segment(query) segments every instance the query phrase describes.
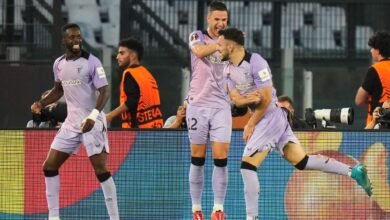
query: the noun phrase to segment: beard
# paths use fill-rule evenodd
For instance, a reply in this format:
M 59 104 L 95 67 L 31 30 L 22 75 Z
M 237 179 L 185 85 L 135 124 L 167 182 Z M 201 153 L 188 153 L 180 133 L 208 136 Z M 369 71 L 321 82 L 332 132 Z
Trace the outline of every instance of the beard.
M 127 68 L 131 65 L 130 62 L 126 61 L 128 62 L 124 61 L 122 62 L 118 62 L 118 66 L 121 68 L 127 69 L 125 68 Z
M 222 54 L 221 62 L 222 61 L 228 61 L 229 59 L 229 55 L 227 54 Z

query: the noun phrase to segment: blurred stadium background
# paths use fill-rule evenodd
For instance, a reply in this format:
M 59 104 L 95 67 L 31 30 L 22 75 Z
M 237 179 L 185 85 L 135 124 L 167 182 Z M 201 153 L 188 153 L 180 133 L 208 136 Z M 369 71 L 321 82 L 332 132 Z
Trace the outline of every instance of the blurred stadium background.
M 142 40 L 146 48 L 144 63 L 154 74 L 160 86 L 164 119 L 176 113 L 176 108 L 181 102 L 188 83 L 189 55 L 187 37 L 191 31 L 207 27 L 205 17 L 208 1 L 204 0 L 72 0 L 0 0 L 0 35 L 1 101 L 6 104 L 0 110 L 1 118 L 0 127 L 22 128 L 31 117 L 28 111 L 31 101 L 37 99 L 43 91 L 52 85 L 52 63 L 55 58 L 62 54 L 60 26 L 68 21 L 80 24 L 85 40 L 85 48 L 101 58 L 111 79 L 112 85 L 111 107 L 117 105 L 118 89 L 120 76 L 115 58 L 118 39 L 133 36 Z M 243 29 L 247 33 L 246 45 L 249 49 L 258 52 L 268 59 L 274 74 L 274 81 L 279 93 L 293 97 L 297 105 L 297 113 L 303 118 L 304 70 L 312 71 L 313 75 L 312 108 L 354 107 L 354 96 L 371 62 L 367 40 L 376 30 L 389 29 L 390 10 L 390 2 L 385 0 L 291 0 L 287 1 L 279 0 L 270 1 L 244 0 L 237 1 L 227 0 L 226 3 L 230 11 L 230 25 Z M 356 123 L 350 128 L 362 128 L 364 124 L 364 116 L 365 108 L 356 108 Z
M 98 56 L 102 61 L 111 84 L 111 99 L 106 111 L 117 105 L 120 75 L 115 58 L 117 44 L 120 38 L 133 36 L 142 40 L 146 49 L 143 63 L 149 68 L 156 78 L 159 85 L 164 119 L 176 113 L 177 106 L 182 102 L 189 83 L 189 56 L 187 37 L 191 31 L 206 28 L 207 0 L 0 0 L 0 219 L 41 219 L 46 217 L 43 180 L 40 168 L 55 131 L 39 130 L 22 130 L 31 118 L 30 104 L 53 84 L 52 63 L 63 51 L 61 44 L 61 26 L 69 21 L 80 24 L 84 40 L 84 48 Z M 344 129 L 360 129 L 364 127 L 366 109 L 355 107 L 354 97 L 371 62 L 367 40 L 375 31 L 383 29 L 390 30 L 390 0 L 225 0 L 230 12 L 230 26 L 235 26 L 245 31 L 247 48 L 261 54 L 269 61 L 278 93 L 293 96 L 298 114 L 303 118 L 304 108 L 308 106 L 305 88 L 307 73 L 312 71 L 311 107 L 315 109 L 324 108 L 354 107 L 355 111 L 355 124 Z M 340 132 L 335 130 L 328 132 L 297 132 L 308 153 L 323 152 L 351 164 L 358 160 L 366 162 L 376 185 L 373 199 L 369 199 L 348 179 L 315 173 L 303 174 L 294 170 L 275 154 L 271 154 L 269 159 L 259 171 L 262 189 L 261 200 L 261 219 L 390 219 L 389 160 L 389 138 L 387 132 L 368 132 L 356 131 Z M 190 201 L 188 193 L 187 174 L 189 162 L 188 142 L 186 131 L 133 131 L 111 130 L 110 142 L 115 150 L 112 154 L 111 164 L 118 187 L 120 211 L 125 219 L 190 219 Z M 61 196 L 63 219 L 107 219 L 101 193 L 84 154 L 82 153 L 60 172 L 64 181 Z M 231 179 L 227 201 L 228 219 L 243 219 L 244 207 L 241 179 L 238 168 L 242 149 L 241 132 L 235 131 L 232 138 Z M 209 181 L 204 195 L 205 207 L 209 213 L 212 201 L 212 194 Z M 208 173 L 212 162 L 208 161 Z

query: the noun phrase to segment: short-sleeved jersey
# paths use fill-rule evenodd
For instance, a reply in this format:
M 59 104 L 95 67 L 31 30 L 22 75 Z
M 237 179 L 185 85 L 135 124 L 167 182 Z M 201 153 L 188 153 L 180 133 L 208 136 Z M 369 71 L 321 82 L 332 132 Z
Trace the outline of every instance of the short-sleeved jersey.
M 215 52 L 207 57 L 199 58 L 191 51 L 191 68 L 192 72 L 191 77 L 190 88 L 188 96 L 188 100 L 189 104 L 202 107 L 219 108 L 224 108 L 229 106 L 229 99 L 225 86 L 223 72 L 224 67 L 228 64 L 225 62 L 221 61 L 222 56 L 219 52 Z M 208 44 L 216 42 L 217 40 L 210 37 L 206 31 L 195 31 L 189 35 L 189 44 L 190 48 L 199 44 Z
M 84 51 L 83 50 L 81 56 L 77 59 L 67 60 L 63 55 L 55 60 L 53 67 L 55 82 L 60 82 L 63 88 L 65 98 L 67 105 L 67 117 L 62 126 L 63 126 L 75 132 L 81 132 L 80 127 L 83 119 L 86 118 L 95 107 L 99 92 L 96 90 L 108 84 L 105 73 L 101 63 L 98 58 Z M 104 114 L 101 112 L 96 120 L 103 120 Z
M 262 88 L 268 87 L 273 85 L 272 80 L 272 76 L 271 71 L 268 64 L 266 60 L 256 53 L 251 54 L 246 51 L 244 58 L 238 65 L 236 65 L 229 63 L 224 70 L 224 74 L 227 83 L 230 90 L 236 88 L 240 94 L 240 95 L 244 95 L 248 93 L 256 90 Z M 271 106 L 275 106 L 277 100 L 276 91 L 273 87 L 272 97 L 272 101 Z

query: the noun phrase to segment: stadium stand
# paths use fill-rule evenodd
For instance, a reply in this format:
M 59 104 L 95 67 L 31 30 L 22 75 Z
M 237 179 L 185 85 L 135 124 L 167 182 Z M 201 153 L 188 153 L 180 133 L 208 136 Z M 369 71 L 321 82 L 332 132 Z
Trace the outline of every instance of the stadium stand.
M 355 33 L 355 47 L 358 52 L 361 51 L 365 51 L 369 49 L 367 44 L 368 40 L 373 34 L 374 32 L 372 28 L 368 26 L 356 26 Z
M 25 6 L 25 1 L 18 1 L 14 8 L 14 25 L 15 31 L 19 32 L 23 32 L 24 30 L 25 23 L 23 17 L 23 13 L 25 9 L 26 5 Z
M 346 5 L 341 3 L 329 4 L 285 1 L 281 3 L 280 48 L 293 48 L 301 54 L 312 54 L 312 51 L 323 51 L 338 52 L 347 50 L 347 38 Z M 162 40 L 174 47 L 185 50 L 189 32 L 197 29 L 198 13 L 198 1 L 171 0 L 138 0 L 132 2 L 131 7 L 142 16 L 134 20 L 130 26 L 135 30 L 140 29 L 135 34 L 148 39 L 146 43 L 159 47 Z M 83 32 L 87 33 L 86 43 L 100 47 L 104 45 L 115 48 L 120 36 L 120 0 L 87 0 L 83 1 L 73 0 L 63 0 L 61 9 L 65 22 L 83 23 Z M 230 26 L 240 27 L 246 34 L 247 39 L 246 46 L 258 50 L 272 50 L 272 40 L 279 36 L 273 36 L 273 2 L 227 0 L 226 4 L 230 12 Z M 37 22 L 34 29 L 34 42 L 47 48 L 50 41 L 50 29 L 44 26 L 53 22 L 53 16 L 47 5 L 53 6 L 53 0 L 42 0 L 40 1 L 32 1 L 34 8 L 47 23 Z M 23 43 L 26 39 L 26 0 L 15 0 L 13 35 L 17 42 Z M 367 49 L 366 42 L 370 34 L 374 31 L 368 24 L 363 25 L 355 27 L 355 51 L 363 51 Z M 5 25 L 6 0 L 0 0 L 0 35 L 4 36 Z M 37 18 L 34 14 L 34 23 Z M 152 27 L 154 30 L 145 30 Z
M 119 41 L 120 28 L 119 23 L 120 25 L 120 14 L 119 10 L 120 4 L 120 0 L 115 0 L 111 1 L 107 0 L 101 0 L 100 2 L 100 6 L 102 9 L 100 15 L 104 17 L 104 11 L 106 10 L 108 15 L 107 16 L 107 22 L 103 22 L 102 25 L 102 43 L 108 46 L 112 47 L 116 47 Z M 102 18 L 101 16 L 101 20 L 105 20 Z
M 40 3 L 37 1 L 32 1 L 33 5 L 38 12 L 43 16 L 51 23 L 53 22 L 53 17 L 51 13 L 44 7 L 42 7 Z M 53 0 L 46 0 L 45 2 L 50 6 L 52 7 L 53 5 Z M 65 8 L 63 5 L 62 9 L 65 10 Z
M 230 12 L 230 26 L 240 27 L 246 34 L 247 39 L 246 45 L 251 48 L 259 47 L 267 48 L 271 48 L 272 32 L 271 24 L 269 16 L 271 15 L 272 9 L 272 4 L 269 2 L 227 2 L 227 6 Z
M 145 1 L 148 7 L 150 7 L 157 16 L 161 16 L 163 18 L 163 22 L 170 28 L 178 33 L 180 37 L 183 41 L 187 42 L 189 33 L 195 30 L 197 26 L 196 24 L 197 6 L 197 1 L 182 2 L 184 1 L 154 1 L 148 0 L 150 1 Z
M 102 0 L 101 3 L 101 5 L 105 5 L 108 9 L 108 22 L 114 24 L 119 24 L 120 22 L 120 14 L 119 10 L 120 6 L 120 0 L 111 0 L 113 1 L 107 0 Z
M 80 26 L 81 32 L 84 39 L 91 47 L 96 48 L 102 48 L 103 46 L 102 44 L 96 41 L 95 33 L 93 29 L 89 24 L 82 22 L 77 21 L 76 23 Z
M 343 8 L 339 7 L 322 6 L 317 3 L 304 3 L 287 3 L 283 10 L 282 23 L 282 48 L 286 47 L 292 47 L 292 43 L 296 47 L 302 47 L 307 49 L 326 50 L 339 50 L 345 47 L 346 22 L 345 11 Z
M 313 25 L 319 27 L 328 27 L 334 29 L 340 29 L 345 27 L 346 25 L 346 19 L 345 10 L 340 7 L 322 6 L 318 8 L 317 9 L 314 14 L 314 20 Z
M 114 23 L 110 23 L 102 23 L 102 40 L 105 45 L 112 47 L 116 47 L 119 41 L 119 25 Z
M 76 23 L 83 22 L 90 25 L 92 28 L 95 34 L 96 40 L 101 43 L 101 30 L 102 24 L 100 18 L 99 10 L 98 6 L 95 1 L 76 1 L 66 0 L 65 3 L 68 9 L 68 18 L 69 22 Z
M 178 22 L 176 30 L 179 31 L 179 34 L 181 38 L 187 41 L 188 37 L 188 33 L 184 30 L 195 30 L 197 26 L 196 23 L 196 18 L 197 12 L 196 14 L 197 3 L 198 2 L 194 1 L 186 3 L 182 1 L 179 2 L 178 2 L 174 5 L 178 18 Z
M 0 36 L 2 36 L 5 28 L 5 24 L 4 26 L 5 21 L 4 16 L 5 16 L 4 9 L 4 0 L 0 0 Z M 0 53 L 1 55 L 1 51 Z

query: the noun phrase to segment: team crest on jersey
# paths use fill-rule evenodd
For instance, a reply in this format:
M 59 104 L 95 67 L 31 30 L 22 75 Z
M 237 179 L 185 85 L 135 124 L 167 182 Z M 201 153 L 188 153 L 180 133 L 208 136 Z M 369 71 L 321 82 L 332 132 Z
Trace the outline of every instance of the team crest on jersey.
M 195 33 L 191 35 L 190 39 L 191 41 L 195 41 L 195 40 L 199 39 L 199 35 L 196 33 Z
M 77 71 L 79 75 L 80 74 L 82 69 L 82 67 L 77 67 Z

